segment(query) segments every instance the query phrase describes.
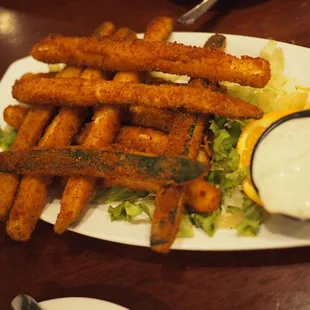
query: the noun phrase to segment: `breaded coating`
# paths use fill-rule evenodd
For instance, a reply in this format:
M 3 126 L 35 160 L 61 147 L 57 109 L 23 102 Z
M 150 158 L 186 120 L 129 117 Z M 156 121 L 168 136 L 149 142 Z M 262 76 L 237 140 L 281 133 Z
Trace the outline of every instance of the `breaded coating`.
M 124 148 L 159 155 L 163 154 L 166 152 L 168 145 L 168 135 L 159 131 L 150 128 L 146 128 L 129 126 L 125 126 L 120 129 L 115 142 L 121 144 Z
M 93 178 L 81 177 L 76 176 L 69 178 L 62 197 L 61 204 L 61 210 L 58 216 L 54 227 L 54 231 L 59 234 L 64 232 L 69 226 L 71 224 L 78 219 L 79 215 L 81 214 L 94 191 L 97 179 Z M 81 142 L 83 146 L 90 147 L 101 148 L 111 143 L 113 140 L 120 127 L 121 113 L 124 107 L 106 105 L 108 106 L 97 107 L 96 109 L 91 123 L 87 125 L 86 130 L 84 130 Z M 141 83 L 145 78 L 145 74 L 141 72 L 119 72 L 114 76 L 113 81 L 127 83 Z M 170 27 L 163 27 L 171 20 L 166 20 L 158 18 L 152 25 L 153 29 L 149 30 L 148 32 L 153 34 L 153 39 L 157 36 L 152 32 L 164 29 L 158 34 L 157 38 L 160 39 L 160 36 L 164 36 L 167 31 L 171 31 Z M 136 34 L 128 28 L 121 28 L 115 33 L 114 37 L 119 38 L 125 37 L 128 39 L 136 39 Z M 124 185 L 124 178 L 121 179 Z
M 60 212 L 54 226 L 54 231 L 59 234 L 63 233 L 72 223 L 76 221 L 89 201 L 95 190 L 96 182 L 96 178 L 80 176 L 73 176 L 69 178 L 62 196 Z M 112 143 L 120 127 L 121 115 L 121 108 L 116 106 L 105 105 L 96 108 L 91 123 L 88 124 L 81 144 L 85 147 L 101 148 Z M 126 82 L 140 82 L 140 73 L 120 72 L 114 76 L 114 80 Z M 136 38 L 136 34 L 128 28 L 120 28 L 115 34 L 116 37 L 121 37 L 125 36 L 132 39 Z M 98 77 L 104 80 L 105 76 L 99 74 L 101 70 L 88 68 L 82 73 L 81 78 L 89 78 L 88 72 L 97 70 Z
M 148 128 L 160 130 L 164 132 L 168 133 L 171 129 L 176 112 L 171 110 L 154 108 L 155 107 L 130 106 L 128 112 L 128 116 L 130 124 L 133 125 Z
M 184 209 L 184 199 L 185 195 L 182 186 L 168 185 L 160 189 L 156 194 L 155 205 L 155 209 L 152 222 L 151 231 L 151 236 L 150 243 L 152 250 L 162 253 L 168 253 L 172 244 L 176 237 L 182 217 Z
M 41 107 L 31 108 L 28 113 L 20 127 L 17 135 L 12 146 L 12 150 L 17 150 L 24 149 L 30 147 L 35 146 L 41 137 L 46 127 L 56 112 L 56 108 L 52 106 Z M 0 220 L 4 220 L 7 219 L 10 210 L 13 204 L 16 193 L 19 185 L 20 177 L 17 175 L 5 173 L 0 173 L 0 184 L 1 188 L 0 203 Z
M 255 118 L 259 118 L 264 114 L 259 108 L 234 97 L 215 92 L 209 89 L 197 89 L 193 87 L 168 85 L 148 85 L 136 83 L 125 83 L 113 81 L 87 80 L 79 78 L 66 78 L 62 79 L 52 79 L 20 80 L 15 82 L 12 93 L 14 98 L 24 103 L 33 104 L 46 104 L 76 106 L 95 106 L 99 104 L 107 104 L 116 105 L 129 104 L 173 109 L 184 108 L 189 111 L 207 114 L 211 113 L 216 115 L 236 119 Z
M 6 230 L 8 234 L 13 240 L 20 241 L 25 241 L 29 240 L 38 220 L 46 201 L 49 186 L 52 180 L 52 176 L 24 176 L 22 180 L 7 223 Z M 70 143 L 72 138 L 82 124 L 84 112 L 80 109 L 62 108 L 58 115 L 54 119 L 39 142 L 39 146 L 43 148 L 59 147 L 68 145 Z
M 142 180 L 150 182 L 154 182 L 160 185 L 164 185 L 170 182 L 173 183 L 182 184 L 193 180 L 209 171 L 209 166 L 182 156 L 156 156 L 146 153 L 131 151 L 126 151 L 121 147 L 115 148 L 115 146 L 100 149 L 76 147 L 72 146 L 71 147 L 55 148 L 29 148 L 25 150 L 0 152 L 0 171 L 5 172 L 13 172 L 19 174 L 59 176 L 73 176 L 78 175 L 90 177 L 95 177 L 113 179 L 117 176 L 121 178 L 131 178 L 135 180 Z
M 173 30 L 174 24 L 174 19 L 170 17 L 163 16 L 159 16 L 159 17 L 154 18 L 147 27 L 147 28 L 144 35 L 144 40 L 149 41 L 166 41 L 169 37 Z
M 200 211 L 207 208 L 212 211 L 219 207 L 220 195 L 216 196 L 211 193 L 220 193 L 217 189 L 205 181 L 204 176 L 199 178 L 199 182 L 196 181 L 197 179 L 181 188 L 178 189 L 172 185 L 157 192 L 155 204 L 155 211 L 153 217 L 151 231 L 151 245 L 153 250 L 160 252 L 167 253 L 175 238 L 179 227 L 184 206 L 187 202 L 193 210 Z M 165 153 L 171 155 L 182 155 L 192 159 L 196 159 L 200 152 L 204 129 L 206 121 L 205 117 L 188 113 L 177 113 L 173 122 L 171 130 L 168 136 L 168 147 Z M 189 88 L 205 89 L 205 80 L 200 79 L 191 79 L 188 84 Z M 225 41 L 222 37 L 218 44 L 218 37 L 211 36 L 206 43 L 204 47 L 208 47 L 215 42 L 222 47 Z M 209 197 L 205 202 L 201 199 L 205 197 Z M 218 198 L 211 202 L 212 198 Z M 205 164 L 210 164 L 206 160 Z M 213 190 L 209 194 L 209 189 Z
M 31 55 L 37 60 L 49 63 L 63 63 L 101 68 L 113 71 L 157 71 L 181 75 L 187 75 L 194 78 L 205 78 L 211 81 L 215 81 L 219 82 L 224 81 L 235 82 L 242 85 L 260 88 L 265 86 L 269 80 L 271 75 L 269 62 L 261 57 L 254 58 L 247 56 L 243 56 L 240 58 L 227 54 L 220 50 L 212 48 L 206 48 L 187 46 L 181 44 L 156 41 L 130 40 L 115 38 L 66 37 L 52 35 L 35 44 L 31 51 Z
M 28 176 L 23 178 L 21 183 L 6 226 L 6 230 L 8 234 L 13 240 L 20 241 L 24 241 L 29 240 L 44 207 L 52 177 L 48 176 Z M 66 146 L 70 144 L 73 137 L 78 131 L 84 120 L 86 114 L 83 108 L 71 108 L 66 107 L 61 109 L 57 116 L 54 119 L 45 132 L 38 145 L 45 148 Z M 81 76 L 80 75 L 84 68 L 72 66 L 68 66 L 56 74 L 56 78 L 62 79 Z M 113 26 L 109 23 L 104 23 L 98 30 L 106 35 L 113 31 Z M 28 78 L 26 80 L 32 80 Z
M 139 106 L 129 106 L 128 116 L 131 124 L 133 125 L 157 129 L 167 132 L 169 126 L 172 122 L 172 118 L 174 117 L 174 113 L 167 110 L 163 110 L 156 108 L 147 107 Z M 160 16 L 153 19 L 148 26 L 144 34 L 144 40 L 149 41 L 166 41 L 172 32 L 173 31 L 174 21 L 172 18 L 164 16 Z M 145 72 L 145 82 L 149 83 L 154 82 L 149 72 Z
M 220 205 L 221 199 L 221 194 L 220 190 L 205 180 L 203 176 L 195 180 L 185 187 L 185 201 L 190 210 L 199 213 L 210 213 L 218 209 Z
M 168 150 L 167 150 L 169 154 L 175 154 L 187 156 L 190 158 L 195 159 L 197 158 L 200 148 L 205 123 L 203 118 L 192 114 L 186 113 L 181 113 L 176 116 L 173 124 L 171 132 L 170 131 L 168 142 L 169 146 Z
M 3 117 L 6 123 L 12 127 L 16 129 L 18 129 L 21 127 L 22 123 L 24 120 L 29 111 L 30 108 L 28 106 L 18 105 L 10 105 L 6 107 L 3 112 Z
M 116 28 L 115 26 L 112 22 L 106 21 L 101 24 L 101 25 L 97 27 L 93 34 L 94 38 L 96 36 L 100 37 L 109 36 L 116 32 Z
M 114 176 L 116 177 L 112 178 L 99 179 L 98 184 L 99 182 L 99 186 L 106 188 L 113 187 L 122 187 L 134 190 L 137 190 L 155 192 L 160 189 L 162 184 L 158 184 L 158 183 L 146 180 L 140 179 L 141 180 L 134 179 L 129 177 L 129 178 L 120 177 Z
M 181 155 L 187 156 L 192 159 L 196 159 L 198 155 L 202 139 L 202 137 L 205 125 L 205 117 L 188 113 L 178 113 L 175 118 L 169 135 L 168 141 L 169 147 L 167 150 L 168 154 Z M 191 79 L 188 84 L 188 87 L 193 87 L 199 89 L 204 89 L 205 86 L 202 80 L 198 79 Z

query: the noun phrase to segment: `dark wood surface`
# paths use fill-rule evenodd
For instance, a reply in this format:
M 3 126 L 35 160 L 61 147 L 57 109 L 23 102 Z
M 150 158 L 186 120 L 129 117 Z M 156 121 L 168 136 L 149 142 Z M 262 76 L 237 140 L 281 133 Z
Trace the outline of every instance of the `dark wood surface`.
M 39 301 L 68 296 L 80 296 L 104 299 L 124 306 L 131 309 L 224 309 L 310 309 L 310 248 L 283 250 L 243 252 L 189 252 L 173 251 L 167 256 L 158 255 L 145 248 L 132 247 L 88 238 L 68 232 L 61 237 L 54 235 L 51 225 L 40 222 L 31 241 L 26 244 L 13 243 L 4 233 L 4 225 L 0 223 L 0 309 L 9 309 L 10 300 L 19 293 L 28 293 Z M 143 0 L 103 0 L 99 1 L 85 0 L 50 0 L 44 1 L 2 0 L 0 6 L 0 77 L 11 62 L 26 55 L 34 43 L 50 32 L 72 35 L 88 35 L 102 21 L 111 20 L 118 26 L 128 26 L 139 32 L 144 30 L 149 21 L 157 15 L 170 15 L 176 17 L 185 12 L 190 6 L 166 0 L 149 1 Z M 177 27 L 177 30 L 200 31 L 210 31 L 272 38 L 287 42 L 295 42 L 299 45 L 310 47 L 310 0 L 256 0 L 221 0 L 213 9 L 195 24 L 188 27 Z

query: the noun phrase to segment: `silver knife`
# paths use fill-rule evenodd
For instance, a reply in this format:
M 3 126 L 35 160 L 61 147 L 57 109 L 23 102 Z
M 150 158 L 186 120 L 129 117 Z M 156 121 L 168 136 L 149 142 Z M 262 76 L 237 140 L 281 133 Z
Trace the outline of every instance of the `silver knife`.
M 178 20 L 178 23 L 186 25 L 192 24 L 193 23 L 211 8 L 218 0 L 204 0 L 199 4 L 189 11 L 181 16 Z

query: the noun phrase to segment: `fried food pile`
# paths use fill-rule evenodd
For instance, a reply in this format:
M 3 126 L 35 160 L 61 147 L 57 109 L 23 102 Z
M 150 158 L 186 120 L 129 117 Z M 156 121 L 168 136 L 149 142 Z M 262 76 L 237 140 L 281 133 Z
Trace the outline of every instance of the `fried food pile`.
M 65 185 L 61 201 L 61 208 L 54 227 L 55 233 L 62 234 L 73 223 L 78 220 L 98 186 L 110 187 L 121 186 L 137 190 L 156 191 L 155 210 L 152 221 L 150 243 L 153 250 L 167 253 L 175 239 L 184 209 L 190 209 L 200 213 L 209 213 L 220 207 L 220 191 L 205 180 L 210 170 L 212 152 L 206 138 L 210 116 L 214 115 L 237 119 L 260 118 L 263 112 L 255 106 L 226 94 L 219 82 L 228 81 L 256 87 L 264 87 L 270 78 L 270 67 L 267 60 L 245 56 L 238 58 L 225 53 L 226 40 L 224 36 L 215 35 L 208 39 L 203 48 L 166 42 L 173 29 L 174 21 L 167 17 L 156 17 L 147 28 L 143 40 L 137 39 L 135 33 L 127 28 L 118 29 L 110 22 L 103 23 L 94 33 L 92 37 L 82 38 L 58 36 L 49 36 L 33 46 L 31 54 L 35 59 L 48 63 L 65 63 L 66 67 L 57 73 L 26 74 L 13 85 L 12 95 L 20 102 L 28 105 L 8 106 L 4 112 L 4 118 L 8 124 L 17 129 L 18 133 L 11 150 L 0 154 L 0 185 L 3 190 L 0 199 L 0 220 L 7 220 L 6 230 L 10 237 L 17 241 L 26 241 L 30 239 L 44 206 L 54 176 L 63 176 Z M 187 85 L 179 85 L 158 79 L 154 82 L 149 73 L 154 70 L 167 73 L 187 75 L 191 77 Z

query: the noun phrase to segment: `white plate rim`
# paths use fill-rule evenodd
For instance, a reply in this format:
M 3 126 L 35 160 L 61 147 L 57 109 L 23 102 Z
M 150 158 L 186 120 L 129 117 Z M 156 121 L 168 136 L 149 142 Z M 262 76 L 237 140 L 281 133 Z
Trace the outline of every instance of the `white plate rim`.
M 78 310 L 78 309 L 103 310 L 103 309 L 108 310 L 129 310 L 129 309 L 111 302 L 103 300 L 93 298 L 83 297 L 61 297 L 63 298 L 52 299 L 40 302 L 39 304 L 43 309 L 44 310 L 50 310 L 67 309 L 68 306 L 73 307 Z M 65 308 L 60 308 L 60 307 L 64 307 Z M 78 308 L 74 307 L 78 306 Z M 90 308 L 87 307 L 92 307 Z

